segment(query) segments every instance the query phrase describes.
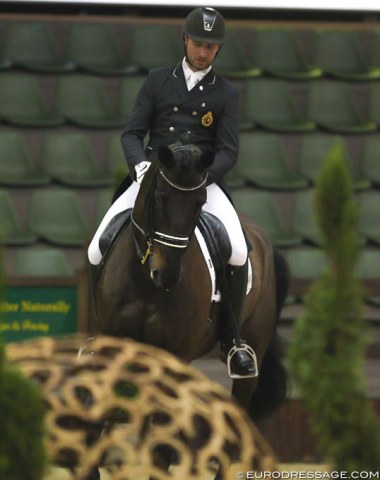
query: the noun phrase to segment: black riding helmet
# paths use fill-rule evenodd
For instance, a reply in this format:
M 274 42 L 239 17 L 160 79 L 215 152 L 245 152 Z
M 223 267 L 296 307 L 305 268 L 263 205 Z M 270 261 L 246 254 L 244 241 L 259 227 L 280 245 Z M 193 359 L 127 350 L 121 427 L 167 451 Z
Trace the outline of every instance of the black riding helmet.
M 223 16 L 215 9 L 208 7 L 198 7 L 190 12 L 190 13 L 186 18 L 183 27 L 183 33 L 187 36 L 197 41 L 213 44 L 221 45 L 223 43 L 225 34 L 225 26 Z

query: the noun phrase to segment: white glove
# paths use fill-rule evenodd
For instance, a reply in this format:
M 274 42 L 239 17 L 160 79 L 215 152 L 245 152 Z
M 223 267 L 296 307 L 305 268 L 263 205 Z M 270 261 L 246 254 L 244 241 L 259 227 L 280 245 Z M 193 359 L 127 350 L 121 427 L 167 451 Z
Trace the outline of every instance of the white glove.
M 145 174 L 149 168 L 151 164 L 151 162 L 147 161 L 143 161 L 141 162 L 135 166 L 136 178 L 137 183 L 141 184 L 142 181 Z

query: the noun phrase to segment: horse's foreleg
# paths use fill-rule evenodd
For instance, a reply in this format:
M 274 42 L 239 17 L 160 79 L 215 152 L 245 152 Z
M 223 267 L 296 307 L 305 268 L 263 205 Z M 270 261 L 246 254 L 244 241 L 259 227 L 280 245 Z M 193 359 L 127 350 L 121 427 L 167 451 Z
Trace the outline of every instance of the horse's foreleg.
M 271 331 L 271 335 L 265 335 L 259 343 L 254 336 L 247 336 L 256 353 L 258 362 L 259 372 L 259 376 L 249 383 L 249 379 L 234 381 L 232 392 L 235 397 L 243 408 L 247 411 L 253 421 L 259 423 L 266 418 L 273 414 L 283 402 L 287 393 L 287 376 L 286 371 L 282 363 L 282 345 L 277 333 Z
M 238 403 L 245 411 L 249 413 L 250 408 L 250 404 L 253 393 L 255 391 L 258 381 L 258 377 L 254 377 L 256 378 L 238 379 L 233 381 L 232 386 L 232 395 Z
M 169 470 L 169 468 L 173 460 L 173 455 L 171 450 L 164 445 L 160 446 L 159 446 L 154 450 L 153 455 L 153 461 L 154 465 L 164 472 Z
M 85 480 L 100 480 L 100 476 L 99 469 L 96 467 L 92 469 L 90 473 L 86 476 Z
M 83 479 L 84 480 L 100 480 L 100 473 L 98 467 L 94 467 Z M 72 475 L 72 478 L 76 478 L 77 472 L 76 468 L 73 468 L 69 467 L 70 475 Z

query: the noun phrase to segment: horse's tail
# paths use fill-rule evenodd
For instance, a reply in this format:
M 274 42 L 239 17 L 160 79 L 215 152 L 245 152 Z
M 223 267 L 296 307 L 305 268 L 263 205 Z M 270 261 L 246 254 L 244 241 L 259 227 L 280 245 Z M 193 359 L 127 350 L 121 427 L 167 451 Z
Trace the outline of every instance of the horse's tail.
M 281 339 L 276 330 L 271 339 L 261 365 L 259 378 L 257 387 L 251 399 L 250 406 L 250 414 L 252 419 L 256 422 L 264 419 L 274 413 L 286 399 L 288 388 L 287 373 L 282 363 L 283 351 Z M 284 258 L 278 251 L 274 250 L 274 261 L 276 281 L 276 304 L 277 320 L 278 320 L 288 292 L 290 275 L 288 266 Z

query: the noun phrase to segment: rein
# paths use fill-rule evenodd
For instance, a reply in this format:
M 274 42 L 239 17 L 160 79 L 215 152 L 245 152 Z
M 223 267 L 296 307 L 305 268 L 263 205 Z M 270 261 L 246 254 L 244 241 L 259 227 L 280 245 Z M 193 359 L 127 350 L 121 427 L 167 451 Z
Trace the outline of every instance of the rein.
M 144 255 L 140 250 L 136 241 L 137 250 L 141 260 L 141 265 L 145 264 L 147 258 L 151 255 L 154 242 L 156 242 L 169 247 L 174 248 L 184 249 L 188 247 L 190 240 L 190 236 L 176 236 L 157 231 L 153 231 L 153 234 L 144 230 L 133 218 L 133 213 L 132 211 L 131 219 L 133 224 L 144 237 L 147 244 L 147 248 Z M 201 183 L 195 186 L 185 187 L 172 182 L 164 173 L 160 168 L 158 172 L 165 181 L 173 188 L 180 191 L 189 191 L 187 192 L 195 191 L 201 188 L 206 184 L 208 175 L 207 172 Z

